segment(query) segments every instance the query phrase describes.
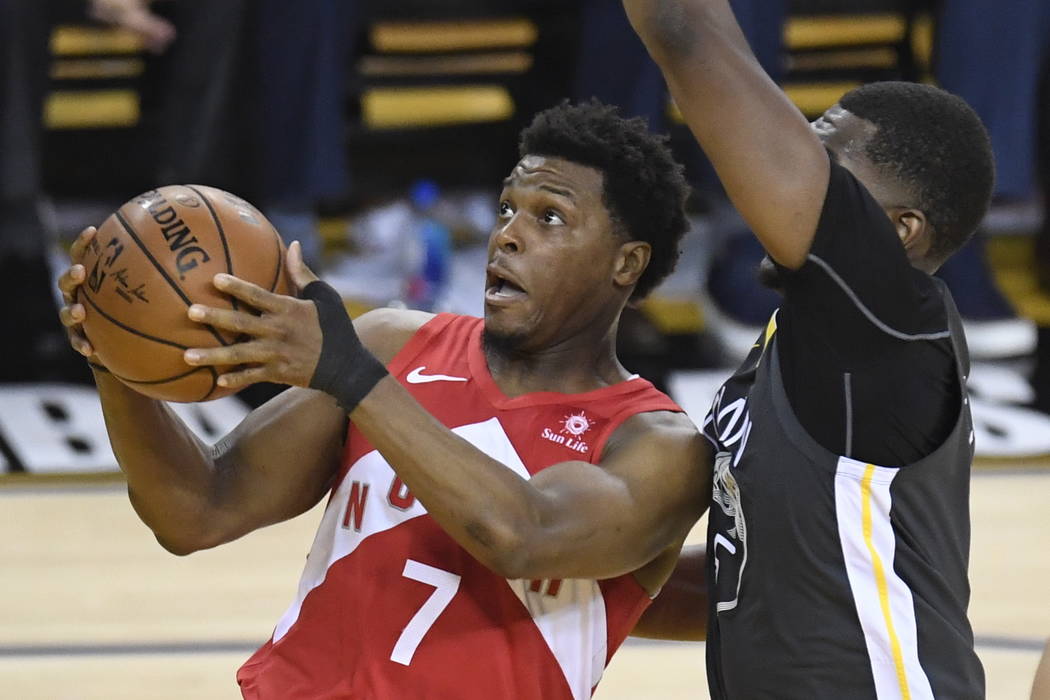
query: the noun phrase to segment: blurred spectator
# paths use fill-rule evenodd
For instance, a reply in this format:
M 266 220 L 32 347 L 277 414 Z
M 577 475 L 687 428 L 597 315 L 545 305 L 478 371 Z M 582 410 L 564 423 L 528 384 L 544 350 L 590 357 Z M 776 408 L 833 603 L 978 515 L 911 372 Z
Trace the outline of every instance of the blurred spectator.
M 983 0 L 942 0 L 938 9 L 935 57 L 935 75 L 941 87 L 964 98 L 981 117 L 991 136 L 996 159 L 997 177 L 995 198 L 1000 203 L 1031 199 L 1035 193 L 1035 152 L 1037 97 L 1040 68 L 1050 42 L 1050 4 L 1043 0 L 1004 0 L 994 3 Z
M 255 163 L 251 160 L 255 147 L 244 127 L 257 118 L 250 89 L 242 75 L 246 37 L 246 12 L 252 0 L 168 0 L 156 4 L 158 11 L 163 11 L 178 30 L 178 37 L 163 54 L 155 57 L 147 67 L 147 78 L 139 86 L 143 115 L 141 148 L 147 152 L 153 169 L 151 184 L 204 183 L 243 193 L 247 176 L 255 170 Z
M 596 97 L 603 102 L 620 106 L 624 115 L 645 117 L 653 131 L 666 131 L 671 127 L 668 115 L 669 98 L 662 76 L 629 25 L 621 3 L 617 0 L 583 0 L 579 52 L 576 74 L 575 97 L 581 99 Z M 762 66 L 775 81 L 782 75 L 782 28 L 786 10 L 786 0 L 731 0 L 731 4 L 741 26 Z M 688 138 L 677 148 L 679 157 L 687 165 L 692 183 L 709 193 L 721 188 L 694 139 Z
M 705 286 L 718 309 L 708 309 L 712 329 L 731 355 L 737 346 L 745 350 L 753 341 L 752 325 L 762 325 L 779 303 L 779 296 L 758 284 L 755 270 L 765 253 L 727 200 L 709 163 L 692 137 L 676 140 L 674 144 L 679 160 L 686 165 L 688 176 L 694 188 L 693 208 L 706 211 L 709 225 L 703 234 L 704 247 L 678 263 L 695 275 L 699 287 Z M 584 0 L 575 94 L 579 100 L 594 96 L 607 103 L 619 105 L 626 116 L 643 116 L 654 131 L 670 131 L 674 126 L 669 117 L 669 99 L 662 75 L 631 28 L 619 0 Z M 776 81 L 783 75 L 782 34 L 787 7 L 785 0 L 730 0 L 735 15 L 763 68 Z M 748 326 L 737 333 L 739 323 Z
M 241 46 L 246 0 L 181 0 L 156 3 L 155 11 L 147 0 L 0 0 L 0 53 L 0 231 L 0 294 L 23 301 L 0 320 L 0 329 L 5 345 L 0 381 L 77 380 L 85 377 L 81 360 L 71 354 L 56 316 L 48 255 L 54 243 L 38 212 L 41 198 L 41 150 L 43 107 L 49 84 L 50 55 L 49 37 L 55 22 L 92 17 L 134 32 L 153 55 L 147 62 L 146 78 L 139 87 L 142 105 L 141 148 L 152 167 L 148 183 L 206 182 L 236 190 L 247 167 L 240 117 L 247 104 L 240 89 Z
M 364 10 L 357 0 L 258 0 L 251 5 L 257 21 L 252 49 L 257 64 L 258 100 L 260 175 L 259 205 L 287 242 L 300 240 L 307 263 L 316 266 L 320 255 L 320 240 L 317 230 L 316 209 L 319 201 L 345 197 L 350 187 L 346 158 L 346 102 L 348 71 Z
M 52 24 L 62 7 L 56 0 L 0 0 L 0 296 L 9 302 L 0 320 L 0 337 L 3 343 L 0 382 L 39 380 L 77 380 L 87 378 L 83 364 L 68 347 L 53 304 L 53 288 L 47 260 L 51 242 L 38 211 L 41 192 L 40 154 L 43 110 L 50 64 L 49 39 Z M 173 25 L 151 13 L 143 0 L 96 0 L 88 6 L 93 16 L 124 26 L 140 35 L 151 49 L 161 52 L 175 37 Z
M 1050 51 L 1043 58 L 1042 71 L 1040 84 L 1037 137 L 1039 181 L 1044 207 L 1042 224 L 1038 232 L 1036 242 L 1036 270 L 1040 290 L 1045 296 L 1050 297 Z M 1038 330 L 1036 361 L 1032 382 L 1035 393 L 1034 407 L 1050 415 L 1050 325 L 1046 325 L 1044 319 L 1044 324 Z M 1050 686 L 1050 662 L 1044 665 L 1044 683 Z
M 997 180 L 993 206 L 980 234 L 944 266 L 939 274 L 948 283 L 967 324 L 967 334 L 972 355 L 978 358 L 1029 354 L 1035 341 L 1032 323 L 1018 319 L 996 286 L 984 252 L 986 233 L 1026 231 L 1034 227 L 1029 213 L 1038 208 L 1035 204 L 1036 121 L 1039 72 L 1050 45 L 1050 4 L 1043 0 L 1006 0 L 993 5 L 981 0 L 944 0 L 938 5 L 935 74 L 940 86 L 968 100 L 988 128 L 996 158 Z

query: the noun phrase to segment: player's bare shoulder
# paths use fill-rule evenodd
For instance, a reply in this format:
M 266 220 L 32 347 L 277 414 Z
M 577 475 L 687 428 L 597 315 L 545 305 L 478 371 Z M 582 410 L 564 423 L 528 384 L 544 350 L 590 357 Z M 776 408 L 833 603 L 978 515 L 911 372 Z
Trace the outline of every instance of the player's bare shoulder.
M 709 478 L 712 457 L 709 444 L 686 414 L 672 411 L 652 411 L 637 414 L 629 418 L 610 436 L 602 457 L 603 464 L 615 460 L 618 455 L 631 454 L 635 462 L 639 456 L 644 460 L 645 468 L 657 473 L 675 472 L 689 482 L 702 483 Z
M 606 454 L 629 442 L 644 440 L 659 444 L 663 449 L 676 449 L 689 450 L 704 446 L 706 442 L 695 425 L 685 413 L 671 411 L 649 411 L 636 414 L 625 420 L 609 439 L 606 449 Z
M 380 308 L 368 312 L 355 319 L 354 328 L 365 347 L 383 364 L 389 363 L 419 329 L 434 318 L 434 314 L 413 310 L 389 308 Z

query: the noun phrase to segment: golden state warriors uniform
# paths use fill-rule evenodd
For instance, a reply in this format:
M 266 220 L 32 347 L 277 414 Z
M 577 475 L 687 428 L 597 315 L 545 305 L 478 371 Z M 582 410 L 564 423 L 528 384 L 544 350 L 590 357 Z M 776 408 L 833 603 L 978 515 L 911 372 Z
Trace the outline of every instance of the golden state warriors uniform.
M 835 164 L 820 230 L 805 268 L 785 272 L 785 302 L 736 374 L 718 391 L 702 429 L 717 451 L 707 545 L 710 604 L 707 662 L 711 695 L 717 700 L 933 700 L 974 700 L 984 697 L 984 678 L 968 620 L 969 482 L 974 436 L 965 390 L 968 356 L 958 314 L 945 285 L 910 267 L 886 217 L 848 172 Z M 916 414 L 915 402 L 939 403 Z M 924 433 L 917 436 L 912 429 L 925 419 Z

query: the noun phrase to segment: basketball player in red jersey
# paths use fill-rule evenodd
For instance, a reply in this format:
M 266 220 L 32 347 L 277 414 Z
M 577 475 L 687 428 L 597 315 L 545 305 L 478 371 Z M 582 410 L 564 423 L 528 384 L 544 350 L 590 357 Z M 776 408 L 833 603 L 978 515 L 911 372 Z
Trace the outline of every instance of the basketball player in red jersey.
M 248 340 L 225 348 L 187 351 L 189 364 L 235 367 L 219 380 L 232 388 L 267 379 L 297 386 L 257 410 L 214 448 L 201 444 L 162 404 L 142 397 L 97 368 L 97 382 L 115 454 L 127 476 L 131 502 L 164 547 L 179 555 L 211 547 L 308 510 L 326 494 L 331 494 L 293 604 L 277 624 L 272 637 L 237 674 L 245 698 L 589 698 L 611 656 L 670 574 L 685 536 L 704 509 L 710 486 L 710 453 L 694 426 L 671 400 L 618 364 L 614 344 L 619 316 L 627 301 L 644 295 L 672 268 L 686 223 L 681 209 L 687 188 L 665 145 L 636 120 L 622 120 L 610 108 L 593 103 L 543 112 L 522 135 L 521 159 L 505 182 L 490 243 L 484 319 L 388 309 L 368 313 L 351 324 L 337 295 L 304 267 L 298 244 L 289 249 L 289 267 L 302 298 L 281 297 L 232 277 L 217 275 L 216 286 L 259 310 L 260 315 L 193 306 L 189 318 L 246 335 Z M 68 300 L 62 314 L 75 348 L 90 358 L 94 351 L 76 326 L 85 311 L 71 300 L 85 270 L 75 264 L 59 282 Z M 73 260 L 94 233 L 89 228 L 77 243 Z

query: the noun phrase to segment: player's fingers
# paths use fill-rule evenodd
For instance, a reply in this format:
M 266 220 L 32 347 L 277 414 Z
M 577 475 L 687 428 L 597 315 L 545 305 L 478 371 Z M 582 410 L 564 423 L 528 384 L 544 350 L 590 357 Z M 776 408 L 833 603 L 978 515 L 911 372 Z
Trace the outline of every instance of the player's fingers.
M 251 364 L 262 364 L 275 359 L 275 354 L 272 348 L 264 344 L 256 342 L 248 342 L 213 348 L 192 348 L 184 351 L 184 360 L 191 366 L 205 366 Z
M 269 380 L 269 374 L 267 369 L 263 367 L 252 367 L 241 370 L 220 375 L 217 380 L 219 385 L 228 388 L 238 389 L 259 382 Z
M 274 328 L 272 324 L 253 314 L 245 312 L 214 308 L 198 304 L 192 304 L 186 313 L 191 320 L 236 333 L 259 337 L 271 337 L 279 334 L 279 330 Z
M 292 300 L 288 297 L 272 293 L 254 284 L 227 274 L 221 273 L 215 276 L 213 282 L 218 289 L 262 311 L 279 312 L 287 309 L 287 302 Z
M 66 328 L 72 328 L 81 324 L 85 317 L 85 310 L 82 304 L 74 304 L 63 306 L 59 311 L 60 320 Z
M 91 358 L 95 353 L 92 345 L 84 336 L 80 334 L 74 329 L 70 329 L 69 334 L 70 342 L 75 351 L 85 357 Z
M 58 279 L 58 285 L 67 303 L 72 303 L 75 296 L 76 290 L 84 281 L 86 274 L 84 266 L 78 263 L 73 265 L 64 272 Z
M 74 307 L 63 307 L 60 311 L 60 320 L 65 327 L 70 344 L 76 351 L 86 357 L 90 357 L 95 354 L 93 347 L 84 334 L 80 325 L 84 317 L 83 307 L 76 305 L 79 309 L 79 314 Z
M 303 259 L 301 245 L 299 241 L 294 241 L 289 247 L 287 253 L 287 265 L 291 279 L 295 287 L 297 292 L 301 292 L 307 285 L 314 281 L 318 280 L 318 277 L 308 268 Z
M 83 256 L 88 246 L 97 234 L 97 229 L 93 226 L 88 226 L 79 234 L 72 244 L 70 250 L 70 258 L 75 263 L 79 263 Z

